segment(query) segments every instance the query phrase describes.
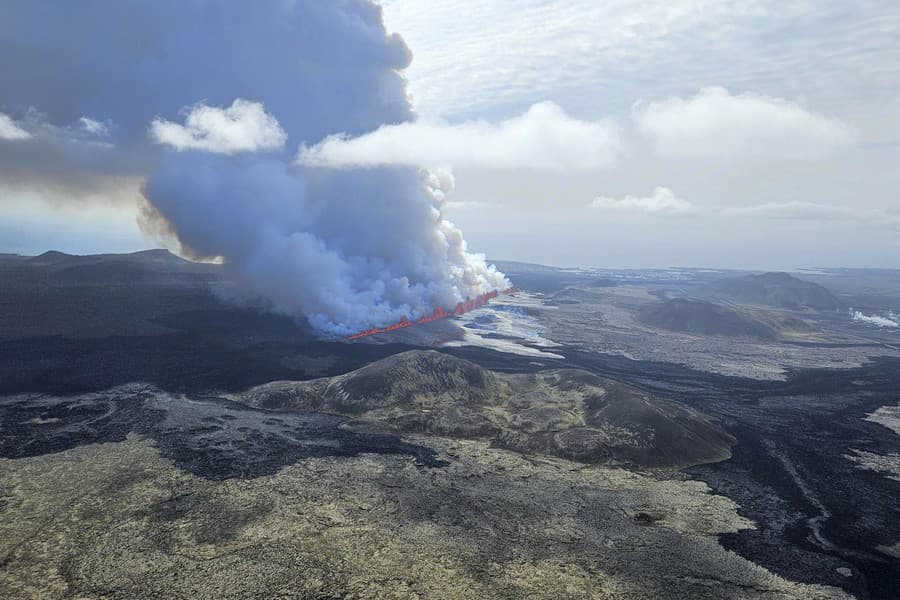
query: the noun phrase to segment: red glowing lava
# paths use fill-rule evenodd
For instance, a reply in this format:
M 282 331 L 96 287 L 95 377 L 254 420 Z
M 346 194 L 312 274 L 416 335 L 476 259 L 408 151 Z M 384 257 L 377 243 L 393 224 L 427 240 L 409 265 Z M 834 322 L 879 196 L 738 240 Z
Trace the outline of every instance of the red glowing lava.
M 519 290 L 515 286 L 499 292 L 495 290 L 465 301 L 461 302 L 450 312 L 439 306 L 429 315 L 414 321 L 409 320 L 405 317 L 393 324 L 380 328 L 373 328 L 348 336 L 345 340 L 352 340 L 401 329 L 415 325 L 428 323 L 450 317 L 459 316 L 488 304 L 491 299 L 495 298 L 501 293 L 505 295 L 513 294 Z

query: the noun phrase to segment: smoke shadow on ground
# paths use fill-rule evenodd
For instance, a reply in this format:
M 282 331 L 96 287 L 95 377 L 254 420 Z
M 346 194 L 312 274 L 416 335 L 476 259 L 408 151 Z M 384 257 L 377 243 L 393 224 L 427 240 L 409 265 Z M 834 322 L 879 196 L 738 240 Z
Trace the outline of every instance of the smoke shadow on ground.
M 147 336 L 120 336 L 75 339 L 58 336 L 30 338 L 0 342 L 0 394 L 35 392 L 67 395 L 99 391 L 134 382 L 145 382 L 170 392 L 180 393 L 239 390 L 271 381 L 284 379 L 301 380 L 344 373 L 384 357 L 413 348 L 402 344 L 378 345 L 315 341 L 288 342 L 283 340 L 242 338 L 238 336 L 200 335 L 192 332 Z M 304 369 L 304 360 L 289 360 L 299 356 L 309 358 L 310 371 Z

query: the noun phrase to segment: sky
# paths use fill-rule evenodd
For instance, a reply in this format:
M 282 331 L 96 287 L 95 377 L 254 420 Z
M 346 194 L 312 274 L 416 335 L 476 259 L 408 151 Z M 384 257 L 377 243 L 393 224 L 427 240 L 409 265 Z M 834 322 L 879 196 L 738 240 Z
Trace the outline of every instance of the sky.
M 421 167 L 452 174 L 453 187 L 442 210 L 464 232 L 469 249 L 497 260 L 516 260 L 563 266 L 632 267 L 693 266 L 764 269 L 836 266 L 900 267 L 900 8 L 894 0 L 829 1 L 583 0 L 382 0 L 386 30 L 400 34 L 413 57 L 403 74 L 416 118 L 372 130 L 328 131 L 301 141 L 295 161 L 304 167 L 335 168 Z M 159 245 L 138 227 L 142 178 L 127 169 L 98 178 L 19 177 L 11 166 L 24 158 L 0 147 L 0 252 L 36 253 L 51 248 L 77 253 L 129 251 Z M 42 107 L 32 112 L 8 105 L 0 87 L 0 136 L 10 148 L 22 135 L 34 135 Z M 66 124 L 43 123 L 87 144 L 102 143 L 108 116 L 99 114 Z M 161 128 L 152 133 L 175 143 L 186 130 Z

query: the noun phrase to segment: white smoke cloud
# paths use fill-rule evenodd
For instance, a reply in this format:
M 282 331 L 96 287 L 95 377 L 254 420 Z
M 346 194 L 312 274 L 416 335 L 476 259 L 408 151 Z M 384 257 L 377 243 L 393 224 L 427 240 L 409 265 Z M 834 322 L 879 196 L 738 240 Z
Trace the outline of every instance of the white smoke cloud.
M 453 125 L 437 122 L 418 121 L 385 126 L 361 136 L 332 135 L 312 147 L 301 147 L 297 160 L 302 165 L 335 167 L 398 165 L 435 167 L 442 166 L 465 167 L 471 166 L 504 169 L 529 169 L 564 172 L 602 168 L 610 165 L 623 151 L 624 143 L 618 126 L 613 120 L 583 121 L 571 117 L 559 106 L 551 102 L 543 102 L 532 106 L 520 116 L 496 123 L 477 121 Z
M 649 140 L 659 155 L 677 158 L 734 157 L 817 158 L 834 149 L 852 142 L 854 136 L 850 129 L 839 121 L 810 111 L 795 103 L 783 99 L 755 94 L 734 95 L 722 87 L 709 87 L 701 90 L 695 97 L 688 99 L 673 97 L 659 101 L 636 104 L 632 116 L 637 131 Z
M 202 150 L 215 153 L 228 154 L 276 150 L 283 147 L 287 137 L 276 118 L 265 111 L 262 103 L 249 101 L 236 98 L 230 107 L 222 108 L 205 105 L 201 103 L 189 108 L 186 113 L 184 126 L 158 117 L 151 123 L 151 134 L 158 143 L 167 145 L 179 151 L 188 150 Z
M 884 328 L 896 328 L 900 327 L 900 318 L 892 312 L 889 312 L 887 317 L 873 314 L 874 315 L 867 315 L 860 311 L 855 310 L 851 307 L 849 310 L 849 314 L 852 320 Z
M 410 169 L 373 169 L 299 175 L 288 164 L 273 160 L 255 160 L 237 166 L 220 154 L 169 155 L 148 183 L 147 192 L 155 207 L 165 216 L 191 255 L 202 257 L 221 256 L 252 293 L 261 295 L 273 311 L 305 316 L 316 329 L 340 336 L 370 327 L 427 315 L 437 305 L 449 307 L 471 296 L 509 285 L 504 276 L 477 255 L 470 254 L 460 231 L 442 217 L 444 197 L 452 188 L 452 179 L 446 173 L 420 174 Z
M 81 143 L 70 153 L 48 143 L 34 156 L 0 155 L 0 168 L 37 168 L 54 156 L 53 173 L 125 174 L 143 179 L 148 231 L 172 233 L 187 256 L 221 259 L 240 288 L 239 299 L 308 321 L 321 332 L 335 336 L 430 313 L 437 306 L 448 308 L 472 296 L 509 285 L 504 276 L 468 249 L 461 232 L 442 216 L 453 179 L 445 172 L 426 173 L 402 166 L 337 170 L 295 165 L 293 153 L 283 148 L 287 138 L 312 147 L 332 134 L 362 135 L 413 119 L 402 71 L 412 56 L 401 37 L 385 33 L 379 6 L 368 0 L 212 3 L 208 1 L 146 0 L 124 3 L 62 3 L 51 11 L 31 0 L 8 0 L 0 4 L 0 22 L 19 25 L 3 32 L 4 68 L 0 70 L 0 87 L 9 106 L 34 106 L 47 126 L 72 138 L 71 124 L 80 122 L 79 135 L 90 133 L 82 116 L 111 125 L 103 147 Z
M 0 113 L 0 139 L 12 141 L 29 139 L 32 137 L 30 133 L 19 126 L 7 115 L 3 113 Z
M 587 207 L 594 209 L 634 211 L 645 213 L 668 214 L 691 214 L 697 212 L 697 208 L 690 202 L 676 196 L 671 189 L 664 187 L 656 187 L 651 195 L 647 197 L 639 197 L 628 195 L 622 198 L 614 198 L 601 196 L 594 199 Z

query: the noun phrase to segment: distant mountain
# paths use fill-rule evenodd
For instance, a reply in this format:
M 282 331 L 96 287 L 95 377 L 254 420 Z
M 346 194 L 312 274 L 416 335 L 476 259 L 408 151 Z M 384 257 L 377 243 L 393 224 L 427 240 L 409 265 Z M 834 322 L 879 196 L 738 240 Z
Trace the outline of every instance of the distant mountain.
M 170 330 L 158 323 L 161 318 L 186 311 L 216 311 L 225 308 L 211 291 L 211 286 L 226 283 L 221 265 L 189 262 L 161 249 L 126 254 L 74 255 L 53 251 L 30 257 L 0 259 L 0 339 L 7 339 L 54 335 L 75 336 L 131 335 L 160 333 Z
M 215 274 L 220 270 L 217 265 L 191 262 L 181 258 L 164 249 L 153 249 L 138 252 L 121 254 L 74 255 L 56 251 L 49 251 L 37 256 L 24 258 L 12 266 L 35 268 L 33 275 L 37 275 L 42 271 L 56 285 L 127 285 L 153 283 L 174 278 L 192 277 Z
M 638 318 L 641 322 L 661 329 L 703 335 L 717 335 L 735 337 L 750 337 L 769 340 L 778 338 L 788 334 L 810 333 L 815 330 L 803 320 L 781 314 L 768 314 L 750 313 L 729 307 L 702 300 L 677 298 L 649 306 L 639 312 Z
M 36 256 L 26 258 L 28 263 L 34 265 L 57 265 L 77 260 L 77 256 L 51 250 Z
M 782 272 L 771 272 L 762 274 L 725 279 L 713 282 L 706 287 L 706 292 L 712 296 L 738 302 L 789 309 L 836 310 L 839 303 L 829 290 L 818 284 L 802 280 Z
M 135 264 L 172 265 L 197 264 L 179 257 L 165 249 L 149 249 L 130 253 L 116 253 L 75 255 L 53 250 L 48 251 L 36 256 L 24 258 L 26 261 L 34 265 L 91 264 L 117 262 L 127 262 Z
M 90 263 L 116 261 L 126 261 L 148 263 L 180 264 L 191 262 L 177 256 L 165 249 L 149 249 L 130 253 L 117 253 L 74 255 L 54 250 L 50 250 L 36 256 L 23 257 L 27 262 L 37 265 L 50 265 L 66 263 Z
M 560 369 L 525 375 L 502 374 L 484 369 L 468 361 L 434 351 L 410 351 L 383 359 L 341 376 L 302 382 L 274 382 L 251 389 L 233 399 L 255 407 L 284 411 L 327 411 L 354 417 L 346 426 L 362 430 L 397 433 L 421 432 L 452 437 L 487 439 L 500 446 L 522 452 L 549 454 L 589 463 L 624 463 L 642 466 L 675 467 L 727 459 L 734 439 L 710 418 L 687 407 L 655 397 L 647 392 L 580 370 Z

